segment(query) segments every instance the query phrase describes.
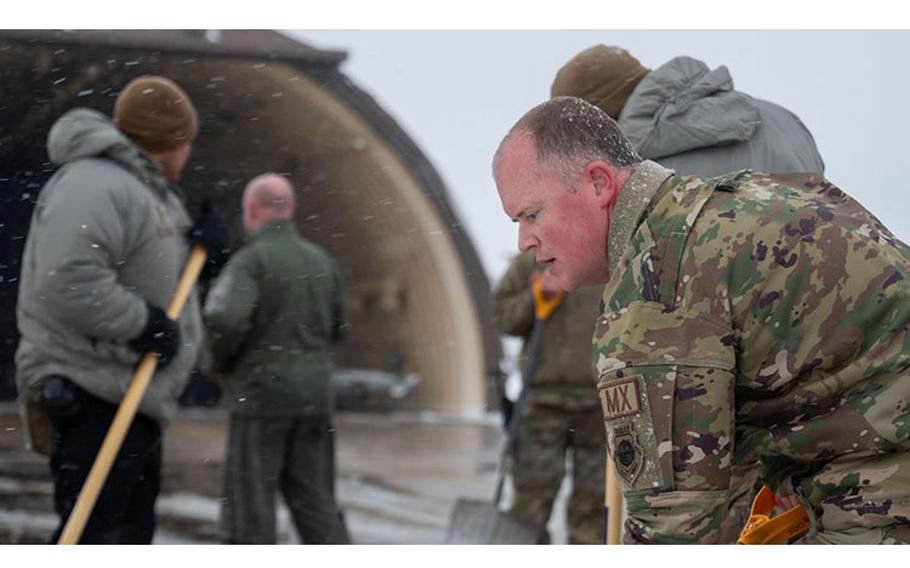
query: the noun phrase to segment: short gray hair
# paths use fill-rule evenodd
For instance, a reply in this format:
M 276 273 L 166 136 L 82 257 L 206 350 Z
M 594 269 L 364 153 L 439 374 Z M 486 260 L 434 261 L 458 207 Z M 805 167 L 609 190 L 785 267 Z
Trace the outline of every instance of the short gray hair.
M 562 176 L 567 183 L 575 183 L 583 165 L 595 160 L 601 160 L 618 169 L 625 169 L 639 163 L 641 159 L 619 127 L 616 121 L 599 108 L 577 97 L 556 97 L 533 108 L 520 118 L 503 140 L 494 157 L 494 168 L 507 141 L 517 134 L 527 134 L 534 140 L 538 161 L 551 167 Z

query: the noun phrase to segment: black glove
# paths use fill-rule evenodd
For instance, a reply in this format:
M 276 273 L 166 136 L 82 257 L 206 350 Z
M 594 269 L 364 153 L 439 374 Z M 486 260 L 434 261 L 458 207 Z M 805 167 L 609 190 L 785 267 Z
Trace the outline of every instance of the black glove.
M 163 310 L 146 302 L 148 310 L 148 320 L 140 335 L 136 338 L 129 342 L 129 346 L 140 353 L 153 352 L 159 358 L 158 368 L 163 368 L 167 366 L 177 353 L 180 345 L 179 328 L 177 322 L 168 318 Z
M 188 235 L 190 241 L 201 245 L 206 249 L 207 255 L 206 262 L 200 275 L 202 279 L 214 278 L 226 263 L 230 255 L 230 228 L 225 218 L 212 204 L 210 199 L 206 199 L 203 203 L 200 214 Z
M 42 381 L 40 398 L 43 405 L 53 420 L 59 422 L 77 415 L 82 406 L 79 397 L 79 387 L 66 377 L 54 374 L 46 376 Z

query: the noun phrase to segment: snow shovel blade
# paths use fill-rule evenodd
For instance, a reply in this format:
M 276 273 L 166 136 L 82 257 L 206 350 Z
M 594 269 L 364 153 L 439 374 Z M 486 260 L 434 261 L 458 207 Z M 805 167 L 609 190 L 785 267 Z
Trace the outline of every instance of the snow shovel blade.
M 536 523 L 517 518 L 510 514 L 500 510 L 490 502 L 459 499 L 456 503 L 451 516 L 446 538 L 446 544 L 535 544 L 543 527 Z

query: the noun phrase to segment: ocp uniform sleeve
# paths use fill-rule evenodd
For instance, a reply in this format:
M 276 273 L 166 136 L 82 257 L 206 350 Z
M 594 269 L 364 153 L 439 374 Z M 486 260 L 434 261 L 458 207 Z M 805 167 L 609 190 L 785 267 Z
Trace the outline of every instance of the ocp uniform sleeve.
M 725 310 L 715 311 L 685 301 L 677 284 L 685 280 L 686 285 L 725 300 L 717 291 L 717 274 L 705 274 L 697 283 L 679 273 L 679 259 L 686 251 L 689 226 L 713 190 L 713 183 L 680 193 L 683 203 L 678 206 L 672 193 L 656 207 L 654 216 L 640 225 L 620 263 L 621 267 L 605 287 L 603 309 L 595 324 L 594 360 L 610 451 L 623 487 L 627 512 L 625 541 L 645 543 L 718 543 L 727 513 L 734 445 L 734 427 L 736 356 L 732 339 L 732 325 Z
M 601 316 L 596 323 L 599 340 L 595 346 L 595 363 L 598 373 L 598 388 L 605 419 L 609 447 L 618 474 L 622 481 L 627 510 L 626 540 L 630 542 L 657 543 L 713 543 L 719 540 L 721 525 L 726 516 L 733 447 L 734 353 L 723 342 L 726 335 L 722 326 L 693 314 L 680 311 L 667 312 L 663 304 L 638 300 L 622 310 Z

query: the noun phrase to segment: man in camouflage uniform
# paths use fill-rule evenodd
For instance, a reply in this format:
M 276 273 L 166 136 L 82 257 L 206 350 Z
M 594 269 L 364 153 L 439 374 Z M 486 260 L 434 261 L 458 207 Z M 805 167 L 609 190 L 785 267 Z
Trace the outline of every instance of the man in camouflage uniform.
M 580 52 L 560 68 L 551 86 L 551 96 L 576 96 L 598 107 L 614 119 L 639 156 L 658 161 L 678 174 L 711 177 L 746 168 L 760 171 L 824 173 L 824 164 L 811 133 L 796 115 L 777 104 L 752 97 L 735 89 L 732 77 L 725 66 L 711 70 L 701 61 L 685 56 L 676 57 L 654 70 L 647 69 L 627 51 L 619 47 L 596 45 Z M 734 543 L 748 518 L 760 473 L 757 463 L 739 465 L 734 468 L 729 514 L 721 541 Z
M 556 98 L 529 111 L 512 129 L 494 157 L 494 173 L 505 212 L 519 224 L 519 248 L 532 251 L 565 289 L 606 282 L 594 338 L 596 369 L 609 446 L 623 484 L 628 516 L 626 542 L 716 543 L 725 513 L 731 466 L 759 457 L 763 465 L 763 482 L 778 494 L 791 496 L 808 511 L 811 528 L 802 541 L 828 543 L 910 542 L 910 279 L 910 250 L 859 204 L 821 176 L 810 174 L 761 174 L 746 170 L 720 178 L 678 177 L 654 162 L 641 161 L 611 118 L 578 98 Z
M 565 453 L 572 449 L 573 490 L 568 505 L 569 542 L 573 544 L 602 544 L 604 530 L 602 505 L 604 484 L 605 439 L 597 393 L 592 387 L 591 336 L 602 287 L 596 286 L 577 290 L 565 296 L 544 324 L 539 349 L 523 406 L 512 471 L 516 492 L 511 511 L 517 516 L 535 521 L 543 527 L 540 542 L 550 542 L 545 526 L 565 473 Z M 530 289 L 531 278 L 542 273 L 542 267 L 536 267 L 532 253 L 523 253 L 514 258 L 503 278 L 493 292 L 495 325 L 501 333 L 529 339 L 534 323 L 534 305 Z M 561 289 L 552 286 L 544 274 L 543 291 L 554 294 Z M 522 359 L 527 356 L 528 340 L 523 347 Z

